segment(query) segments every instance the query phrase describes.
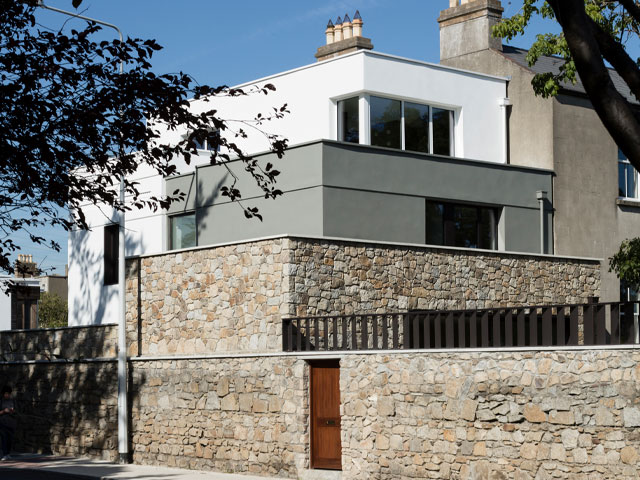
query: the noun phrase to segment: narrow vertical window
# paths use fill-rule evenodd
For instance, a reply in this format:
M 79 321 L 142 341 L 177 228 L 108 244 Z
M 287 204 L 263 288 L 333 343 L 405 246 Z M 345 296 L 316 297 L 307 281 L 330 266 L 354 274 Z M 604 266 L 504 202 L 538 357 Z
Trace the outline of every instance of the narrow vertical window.
M 371 140 L 371 145 L 393 148 L 401 148 L 401 101 L 371 96 L 370 102 Z
M 113 285 L 118 283 L 118 268 L 119 246 L 119 224 L 105 225 L 104 232 L 104 285 Z
M 197 245 L 196 234 L 196 227 L 195 212 L 183 215 L 178 215 L 170 217 L 170 249 L 176 249 L 189 248 Z
M 618 152 L 619 196 L 629 198 L 638 198 L 638 174 L 634 167 L 629 162 L 620 149 Z
M 433 136 L 433 153 L 447 156 L 451 155 L 451 131 L 452 123 L 451 119 L 452 113 L 450 110 L 436 108 L 432 108 Z
M 351 143 L 359 143 L 359 97 L 352 97 L 338 102 L 338 140 Z
M 429 153 L 429 107 L 426 105 L 405 102 L 404 110 L 405 150 L 427 153 Z

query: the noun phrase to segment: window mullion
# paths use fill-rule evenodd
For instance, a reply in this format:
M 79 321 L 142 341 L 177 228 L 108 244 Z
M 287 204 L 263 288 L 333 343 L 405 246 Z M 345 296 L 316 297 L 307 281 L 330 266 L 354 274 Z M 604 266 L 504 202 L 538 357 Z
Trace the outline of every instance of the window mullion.
M 433 143 L 434 139 L 433 138 L 433 108 L 429 104 L 429 153 L 433 155 L 433 148 L 434 150 Z

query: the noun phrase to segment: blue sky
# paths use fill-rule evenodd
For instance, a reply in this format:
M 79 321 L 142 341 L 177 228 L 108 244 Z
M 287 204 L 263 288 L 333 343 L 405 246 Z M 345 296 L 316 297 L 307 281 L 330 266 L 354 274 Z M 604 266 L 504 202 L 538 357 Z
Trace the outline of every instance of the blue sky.
M 227 2 L 218 0 L 84 0 L 77 12 L 116 24 L 126 36 L 155 39 L 165 48 L 154 56 L 154 69 L 159 73 L 185 71 L 202 83 L 234 85 L 314 62 L 314 52 L 325 41 L 324 30 L 328 20 L 348 13 L 352 17 L 356 9 L 360 10 L 364 23 L 363 35 L 372 39 L 376 51 L 437 63 L 439 59 L 439 33 L 437 21 L 440 11 L 448 7 L 448 0 L 329 0 L 322 2 L 296 0 Z M 43 268 L 54 268 L 61 274 L 67 261 L 66 232 L 47 229 L 43 235 L 59 242 L 64 249 L 58 253 L 41 246 L 28 247 L 23 235 L 15 237 L 23 243 L 22 253 L 31 253 Z M 42 10 L 38 15 L 38 22 L 57 29 L 68 19 L 62 15 Z M 537 22 L 526 36 L 515 41 L 513 45 L 525 47 L 531 44 L 536 34 L 554 27 Z M 70 0 L 44 0 L 49 5 L 68 10 L 73 10 Z M 507 16 L 517 12 L 519 2 L 502 1 Z M 80 20 L 71 20 L 66 26 L 72 26 Z M 110 36 L 112 31 L 105 31 L 104 36 Z

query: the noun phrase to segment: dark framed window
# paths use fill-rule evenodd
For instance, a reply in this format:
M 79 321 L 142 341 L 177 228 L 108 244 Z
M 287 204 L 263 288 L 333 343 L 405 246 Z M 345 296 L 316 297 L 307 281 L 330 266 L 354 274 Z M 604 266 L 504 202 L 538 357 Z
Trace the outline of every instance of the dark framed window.
M 495 208 L 472 205 L 437 202 L 426 200 L 426 244 L 472 248 L 497 249 L 497 221 L 499 214 L 499 210 Z
M 104 285 L 113 285 L 118 283 L 118 270 L 119 248 L 119 224 L 112 224 L 104 227 Z
M 359 97 L 352 97 L 338 102 L 338 127 L 339 131 L 338 140 L 353 143 L 359 143 Z
M 170 249 L 180 249 L 193 247 L 197 245 L 196 226 L 196 221 L 195 212 L 184 214 L 169 217 L 170 225 Z

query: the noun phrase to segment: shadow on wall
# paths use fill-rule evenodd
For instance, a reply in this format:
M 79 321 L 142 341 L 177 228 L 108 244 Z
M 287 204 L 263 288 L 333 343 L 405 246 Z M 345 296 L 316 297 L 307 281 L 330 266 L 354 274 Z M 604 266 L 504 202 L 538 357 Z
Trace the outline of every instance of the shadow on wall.
M 206 213 L 206 210 L 198 212 L 198 207 L 203 208 L 212 208 L 217 200 L 221 199 L 220 189 L 228 182 L 229 174 L 227 173 L 221 177 L 219 181 L 211 188 L 207 188 L 202 180 L 198 179 L 196 191 L 196 225 L 197 237 L 199 238 L 200 234 L 207 229 L 207 223 L 204 219 L 211 215 Z
M 75 231 L 76 241 L 72 241 L 69 256 L 74 259 L 76 266 L 69 275 L 77 275 L 81 280 L 72 283 L 78 291 L 73 292 L 73 303 L 70 307 L 70 324 L 77 325 L 99 325 L 105 323 L 114 323 L 118 319 L 111 320 L 106 317 L 109 304 L 117 301 L 118 291 L 118 285 L 104 285 L 104 259 L 103 254 L 104 248 L 102 235 L 95 235 L 100 243 L 96 249 L 95 241 L 92 245 L 88 240 L 88 232 L 82 231 Z M 135 240 L 125 234 L 125 252 L 137 251 L 141 245 L 140 240 Z M 101 233 L 104 229 L 100 228 L 92 231 Z

